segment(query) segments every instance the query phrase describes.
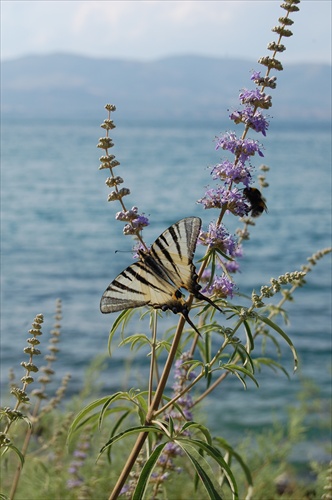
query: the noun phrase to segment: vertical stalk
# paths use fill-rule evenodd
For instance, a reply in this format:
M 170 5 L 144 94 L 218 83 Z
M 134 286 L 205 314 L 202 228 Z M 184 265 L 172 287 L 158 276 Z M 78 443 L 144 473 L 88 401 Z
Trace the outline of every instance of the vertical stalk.
M 150 425 L 152 419 L 155 411 L 157 410 L 161 400 L 177 351 L 185 322 L 185 320 L 181 315 L 177 328 L 169 354 L 162 374 L 153 399 L 146 416 L 145 424 Z M 138 435 L 137 440 L 117 482 L 108 500 L 114 500 L 118 497 L 141 450 L 148 435 L 148 432 L 143 432 Z M 188 301 L 193 301 L 190 297 Z

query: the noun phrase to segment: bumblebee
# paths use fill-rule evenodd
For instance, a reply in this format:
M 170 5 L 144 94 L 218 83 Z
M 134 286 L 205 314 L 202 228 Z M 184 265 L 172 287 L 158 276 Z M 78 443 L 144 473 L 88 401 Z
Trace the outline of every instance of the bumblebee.
M 250 208 L 247 213 L 251 212 L 251 216 L 253 217 L 257 217 L 261 215 L 265 209 L 266 213 L 267 211 L 267 207 L 264 199 L 260 191 L 256 188 L 245 188 L 243 191 L 244 196 L 246 197 L 250 204 Z

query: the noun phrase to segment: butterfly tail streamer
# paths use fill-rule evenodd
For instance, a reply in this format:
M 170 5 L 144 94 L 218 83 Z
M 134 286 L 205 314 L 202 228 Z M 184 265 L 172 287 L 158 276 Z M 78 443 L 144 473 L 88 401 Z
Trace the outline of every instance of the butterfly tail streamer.
M 204 295 L 197 291 L 196 291 L 194 295 L 198 300 L 202 300 L 207 302 L 223 314 L 225 314 L 223 310 L 214 302 L 208 297 Z
M 200 337 L 202 337 L 202 336 L 194 324 L 191 320 L 189 316 L 189 312 L 188 312 L 187 308 L 183 308 L 181 311 L 181 313 L 184 318 L 187 322 Z

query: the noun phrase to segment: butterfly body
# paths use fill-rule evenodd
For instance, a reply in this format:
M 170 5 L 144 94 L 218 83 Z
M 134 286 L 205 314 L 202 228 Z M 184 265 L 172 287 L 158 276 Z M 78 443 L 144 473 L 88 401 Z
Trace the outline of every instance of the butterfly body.
M 109 313 L 147 305 L 157 309 L 168 310 L 182 314 L 191 326 L 197 331 L 188 316 L 189 312 L 181 291 L 181 287 L 199 299 L 204 299 L 219 309 L 210 299 L 202 295 L 199 291 L 201 287 L 197 282 L 196 268 L 192 262 L 201 225 L 201 219 L 197 217 L 190 217 L 181 220 L 171 226 L 161 234 L 147 251 L 139 251 L 140 260 L 129 266 L 112 281 L 102 296 L 100 307 L 102 313 Z
M 243 193 L 250 203 L 250 207 L 249 212 L 251 211 L 251 216 L 253 217 L 257 217 L 259 216 L 263 213 L 264 209 L 267 213 L 267 207 L 264 199 L 260 191 L 256 188 L 244 188 Z

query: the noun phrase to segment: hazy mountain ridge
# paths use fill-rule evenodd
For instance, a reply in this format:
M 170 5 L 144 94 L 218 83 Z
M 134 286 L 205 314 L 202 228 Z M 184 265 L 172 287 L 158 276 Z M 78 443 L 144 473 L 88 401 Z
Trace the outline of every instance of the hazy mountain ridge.
M 3 117 L 14 116 L 37 118 L 99 117 L 105 102 L 114 102 L 124 119 L 159 120 L 215 120 L 225 116 L 225 110 L 238 108 L 238 91 L 243 87 L 254 88 L 249 76 L 252 69 L 265 71 L 263 67 L 253 61 L 211 58 L 199 56 L 182 56 L 170 57 L 151 62 L 129 61 L 117 59 L 99 59 L 69 54 L 53 54 L 43 56 L 34 55 L 2 62 L 1 81 L 2 92 L 1 103 Z M 273 106 L 269 111 L 272 116 L 284 120 L 330 120 L 331 100 L 331 66 L 322 64 L 288 64 L 283 72 L 273 72 L 277 77 L 277 89 L 270 92 L 273 98 Z

